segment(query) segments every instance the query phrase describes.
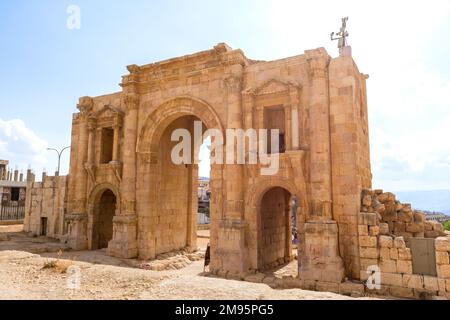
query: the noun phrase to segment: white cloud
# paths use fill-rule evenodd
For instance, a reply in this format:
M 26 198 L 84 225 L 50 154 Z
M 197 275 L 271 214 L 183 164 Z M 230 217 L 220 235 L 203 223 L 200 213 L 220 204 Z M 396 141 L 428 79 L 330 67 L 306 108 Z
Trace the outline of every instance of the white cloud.
M 34 169 L 40 170 L 43 166 L 47 164 L 46 154 L 46 150 L 48 143 L 27 127 L 25 123 L 20 119 L 10 120 L 4 120 L 0 118 L 0 158 L 7 160 L 10 160 L 10 165 L 13 169 L 17 166 L 20 170 L 26 170 L 29 164 Z

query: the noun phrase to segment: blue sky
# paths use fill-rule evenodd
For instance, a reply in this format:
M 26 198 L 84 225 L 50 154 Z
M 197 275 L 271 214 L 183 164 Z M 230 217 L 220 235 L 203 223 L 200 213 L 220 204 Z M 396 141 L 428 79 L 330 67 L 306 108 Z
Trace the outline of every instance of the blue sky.
M 361 71 L 370 75 L 368 90 L 374 186 L 396 191 L 401 190 L 450 189 L 450 58 L 450 1 L 444 1 L 306 1 L 292 0 L 270 1 L 259 0 L 241 1 L 188 0 L 150 1 L 79 1 L 30 0 L 26 1 L 1 1 L 0 6 L 0 158 L 7 158 L 24 170 L 30 163 L 39 175 L 44 167 L 52 172 L 56 167 L 55 155 L 45 150 L 47 146 L 62 147 L 70 144 L 71 114 L 75 112 L 78 96 L 99 95 L 120 90 L 118 85 L 129 64 L 143 64 L 208 49 L 220 42 L 225 42 L 234 48 L 241 48 L 251 59 L 274 59 L 300 54 L 305 50 L 324 46 L 333 57 L 337 55 L 336 43 L 329 41 L 329 34 L 339 29 L 341 17 L 349 15 L 349 42 L 353 48 L 353 56 Z M 81 30 L 69 30 L 66 26 L 68 6 L 73 4 L 81 8 Z M 68 159 L 68 153 L 63 157 L 62 172 L 67 173 Z

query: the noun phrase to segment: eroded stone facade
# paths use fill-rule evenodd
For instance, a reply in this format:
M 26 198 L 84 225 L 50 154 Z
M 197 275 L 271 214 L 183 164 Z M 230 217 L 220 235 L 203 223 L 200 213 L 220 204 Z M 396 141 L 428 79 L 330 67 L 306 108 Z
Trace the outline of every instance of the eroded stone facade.
M 255 272 L 292 259 L 289 209 L 292 197 L 298 199 L 296 226 L 299 234 L 299 274 L 301 279 L 329 283 L 339 283 L 346 277 L 359 280 L 361 267 L 358 237 L 358 222 L 361 190 L 371 187 L 366 88 L 367 75 L 360 73 L 351 56 L 330 57 L 323 48 L 307 51 L 301 55 L 274 61 L 255 61 L 247 58 L 241 50 L 233 50 L 225 44 L 219 44 L 210 50 L 142 66 L 128 65 L 129 74 L 123 76 L 120 92 L 102 96 L 80 98 L 78 106 L 80 112 L 73 116 L 67 215 L 69 245 L 75 249 L 94 249 L 98 247 L 98 232 L 106 225 L 103 217 L 110 216 L 112 230 L 107 252 L 117 257 L 151 259 L 162 253 L 183 248 L 194 250 L 196 245 L 197 188 L 198 165 L 175 165 L 170 158 L 171 149 L 177 143 L 170 140 L 173 129 L 184 128 L 192 132 L 194 120 L 202 120 L 205 129 L 218 129 L 225 135 L 225 129 L 280 129 L 283 143 L 278 174 L 268 176 L 260 175 L 260 165 L 213 164 L 211 168 L 211 271 L 218 274 L 239 275 Z M 105 191 L 109 194 L 108 212 L 100 213 Z

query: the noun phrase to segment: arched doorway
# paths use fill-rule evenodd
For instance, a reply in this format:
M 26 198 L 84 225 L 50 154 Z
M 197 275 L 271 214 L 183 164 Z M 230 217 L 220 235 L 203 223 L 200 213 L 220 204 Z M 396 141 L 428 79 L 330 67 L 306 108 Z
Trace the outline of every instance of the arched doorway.
M 258 270 L 268 270 L 273 269 L 292 260 L 293 229 L 294 224 L 296 220 L 296 215 L 293 205 L 296 210 L 294 198 L 289 191 L 281 187 L 273 187 L 264 193 L 259 208 L 259 215 L 258 258 Z
M 115 214 L 116 208 L 116 202 L 117 202 L 115 194 L 111 190 L 107 189 L 101 195 L 95 204 L 94 210 L 93 223 L 93 228 L 92 249 L 103 249 L 108 247 L 108 243 L 113 237 L 113 219 Z
M 171 135 L 175 129 L 185 129 L 192 133 L 196 121 L 200 121 L 204 124 L 202 130 L 213 129 L 223 133 L 223 127 L 219 117 L 212 106 L 199 99 L 186 96 L 180 96 L 163 103 L 148 116 L 138 138 L 137 145 L 138 159 L 137 184 L 136 195 L 139 200 L 139 205 L 136 209 L 138 214 L 138 242 L 139 258 L 144 259 L 151 259 L 160 254 L 184 248 L 197 249 L 198 188 L 199 165 L 195 164 L 174 164 L 171 158 L 172 148 L 181 141 L 171 141 Z M 217 239 L 217 232 L 218 210 L 221 206 L 222 198 L 214 190 L 222 186 L 221 166 L 214 164 L 209 166 L 211 195 L 209 209 L 211 225 L 211 256 L 213 260 Z

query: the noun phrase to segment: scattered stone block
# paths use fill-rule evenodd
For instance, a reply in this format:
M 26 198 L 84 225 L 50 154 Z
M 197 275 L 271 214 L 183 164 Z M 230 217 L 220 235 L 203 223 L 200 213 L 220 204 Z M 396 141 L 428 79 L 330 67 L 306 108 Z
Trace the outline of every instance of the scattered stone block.
M 436 251 L 441 251 L 450 252 L 450 239 L 447 237 L 439 237 L 435 239 L 435 245 Z
M 397 248 L 406 248 L 406 244 L 405 241 L 403 237 L 396 237 L 394 240 L 394 247 Z
M 379 244 L 381 248 L 392 248 L 394 244 L 392 237 L 388 236 L 381 235 L 380 237 L 379 235 Z
M 380 223 L 379 227 L 379 231 L 381 232 L 378 232 L 382 235 L 388 235 L 390 233 L 389 230 L 389 225 L 386 223 Z

